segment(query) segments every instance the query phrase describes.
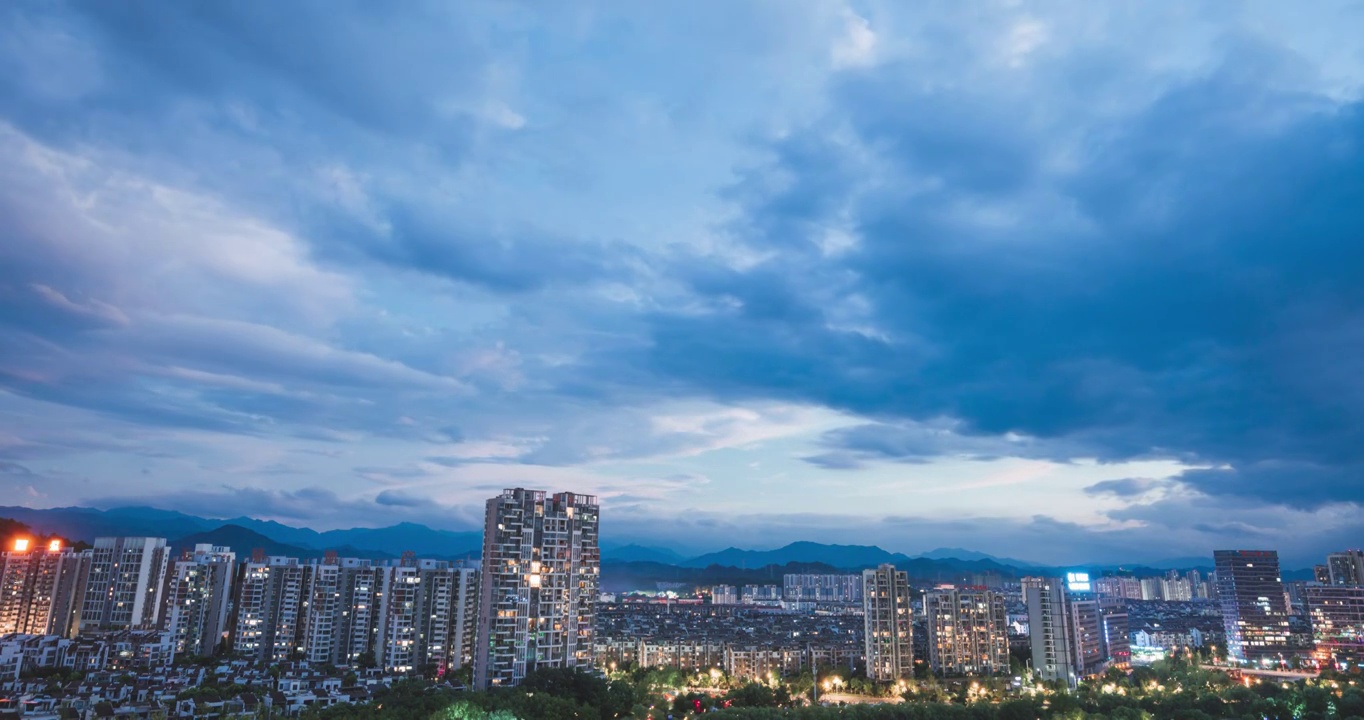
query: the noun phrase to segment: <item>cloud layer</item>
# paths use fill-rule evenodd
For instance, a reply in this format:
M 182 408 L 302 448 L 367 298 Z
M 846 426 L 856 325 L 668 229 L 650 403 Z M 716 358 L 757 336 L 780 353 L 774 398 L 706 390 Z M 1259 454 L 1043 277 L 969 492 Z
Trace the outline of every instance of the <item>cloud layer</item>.
M 0 483 L 37 505 L 145 503 L 199 512 L 213 507 L 327 527 L 412 520 L 456 528 L 475 525 L 480 498 L 513 484 L 601 493 L 616 537 L 696 549 L 808 539 L 885 544 L 904 551 L 954 545 L 1076 562 L 1076 539 L 1103 559 L 1197 555 L 1230 543 L 1280 547 L 1300 557 L 1356 541 L 1364 462 L 1364 57 L 1337 51 L 1364 30 L 1364 13 L 1349 3 L 1289 9 L 1276 4 L 1052 7 L 812 3 L 798 14 L 780 8 L 447 6 L 298 3 L 288 7 L 11 3 L 0 10 Z

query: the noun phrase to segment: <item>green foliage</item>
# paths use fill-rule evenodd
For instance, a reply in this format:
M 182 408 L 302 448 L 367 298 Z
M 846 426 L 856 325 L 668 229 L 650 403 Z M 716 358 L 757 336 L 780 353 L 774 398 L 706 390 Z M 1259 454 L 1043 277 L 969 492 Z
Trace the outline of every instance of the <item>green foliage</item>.
M 305 720 L 403 720 L 444 717 L 437 714 L 453 706 L 459 698 L 455 693 L 422 680 L 402 680 L 393 684 L 390 688 L 379 688 L 375 690 L 370 702 L 359 705 L 339 705 L 328 708 L 308 708 L 299 716 Z
M 79 670 L 57 667 L 50 668 L 35 668 L 25 669 L 20 676 L 22 680 L 47 680 L 49 684 L 56 683 L 64 684 L 74 681 L 78 681 L 84 678 L 85 673 Z
M 679 692 L 668 702 L 660 693 L 684 688 L 697 677 L 695 673 L 634 669 L 611 680 L 576 670 L 542 670 L 531 674 L 520 686 L 483 692 L 460 692 L 423 680 L 404 680 L 387 689 L 376 690 L 372 703 L 304 711 L 304 720 L 603 720 L 664 718 L 671 714 L 678 720 L 1016 720 L 1206 720 L 1217 719 L 1314 720 L 1318 718 L 1364 718 L 1364 676 L 1327 674 L 1315 681 L 1284 684 L 1278 680 L 1240 685 L 1223 673 L 1180 658 L 1128 673 L 1117 671 L 1085 683 L 1075 692 L 1051 690 L 1034 695 L 1010 687 L 998 678 L 907 680 L 904 703 L 808 707 L 808 697 L 791 691 L 812 684 L 810 672 L 775 684 L 748 683 L 725 692 Z M 865 681 L 855 687 L 867 694 L 884 692 L 887 688 Z M 235 688 L 220 688 L 223 698 Z M 845 689 L 853 689 L 855 674 Z M 705 714 L 696 714 L 698 702 Z

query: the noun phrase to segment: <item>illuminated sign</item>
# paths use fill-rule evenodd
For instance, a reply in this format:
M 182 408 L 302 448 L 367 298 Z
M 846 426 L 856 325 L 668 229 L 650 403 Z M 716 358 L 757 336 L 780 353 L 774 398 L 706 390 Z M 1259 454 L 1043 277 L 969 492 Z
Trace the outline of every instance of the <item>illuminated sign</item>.
M 61 539 L 54 539 L 49 542 L 48 548 L 49 552 L 57 552 L 61 550 Z
M 1086 572 L 1068 572 L 1066 578 L 1067 588 L 1073 592 L 1090 592 L 1091 588 L 1090 575 Z
M 14 551 L 18 553 L 22 553 L 27 551 L 29 547 L 30 541 L 25 538 L 19 538 L 14 540 Z

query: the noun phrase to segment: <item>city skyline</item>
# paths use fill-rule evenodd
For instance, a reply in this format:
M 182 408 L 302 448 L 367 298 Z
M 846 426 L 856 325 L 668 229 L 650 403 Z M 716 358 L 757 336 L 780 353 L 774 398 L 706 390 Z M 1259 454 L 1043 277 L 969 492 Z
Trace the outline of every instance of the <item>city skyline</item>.
M 809 2 L 797 13 L 777 5 L 396 7 L 296 2 L 283 7 L 161 4 L 154 13 L 112 3 L 7 3 L 0 7 L 0 486 L 9 504 L 40 508 L 148 506 L 213 517 L 247 516 L 321 530 L 411 522 L 470 532 L 483 526 L 485 498 L 505 487 L 568 487 L 601 499 L 602 539 L 699 553 L 734 546 L 761 550 L 803 540 L 920 552 L 947 546 L 1059 565 L 1211 556 L 1217 548 L 1273 548 L 1292 563 L 1358 545 L 1364 536 L 1364 258 L 1359 258 L 1364 179 L 1364 57 L 1349 53 L 1364 17 L 1351 3 L 1128 6 L 1073 3 L 1041 7 L 1003 1 L 976 6 Z

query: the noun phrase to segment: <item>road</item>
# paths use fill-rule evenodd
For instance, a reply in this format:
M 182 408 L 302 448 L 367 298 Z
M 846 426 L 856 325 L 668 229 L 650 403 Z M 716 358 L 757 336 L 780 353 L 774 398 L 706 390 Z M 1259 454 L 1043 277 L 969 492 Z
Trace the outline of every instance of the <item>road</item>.
M 866 704 L 899 703 L 903 700 L 898 697 L 887 697 L 867 696 L 833 692 L 820 692 L 818 701 L 822 704 L 837 704 L 841 703 L 852 704 Z

